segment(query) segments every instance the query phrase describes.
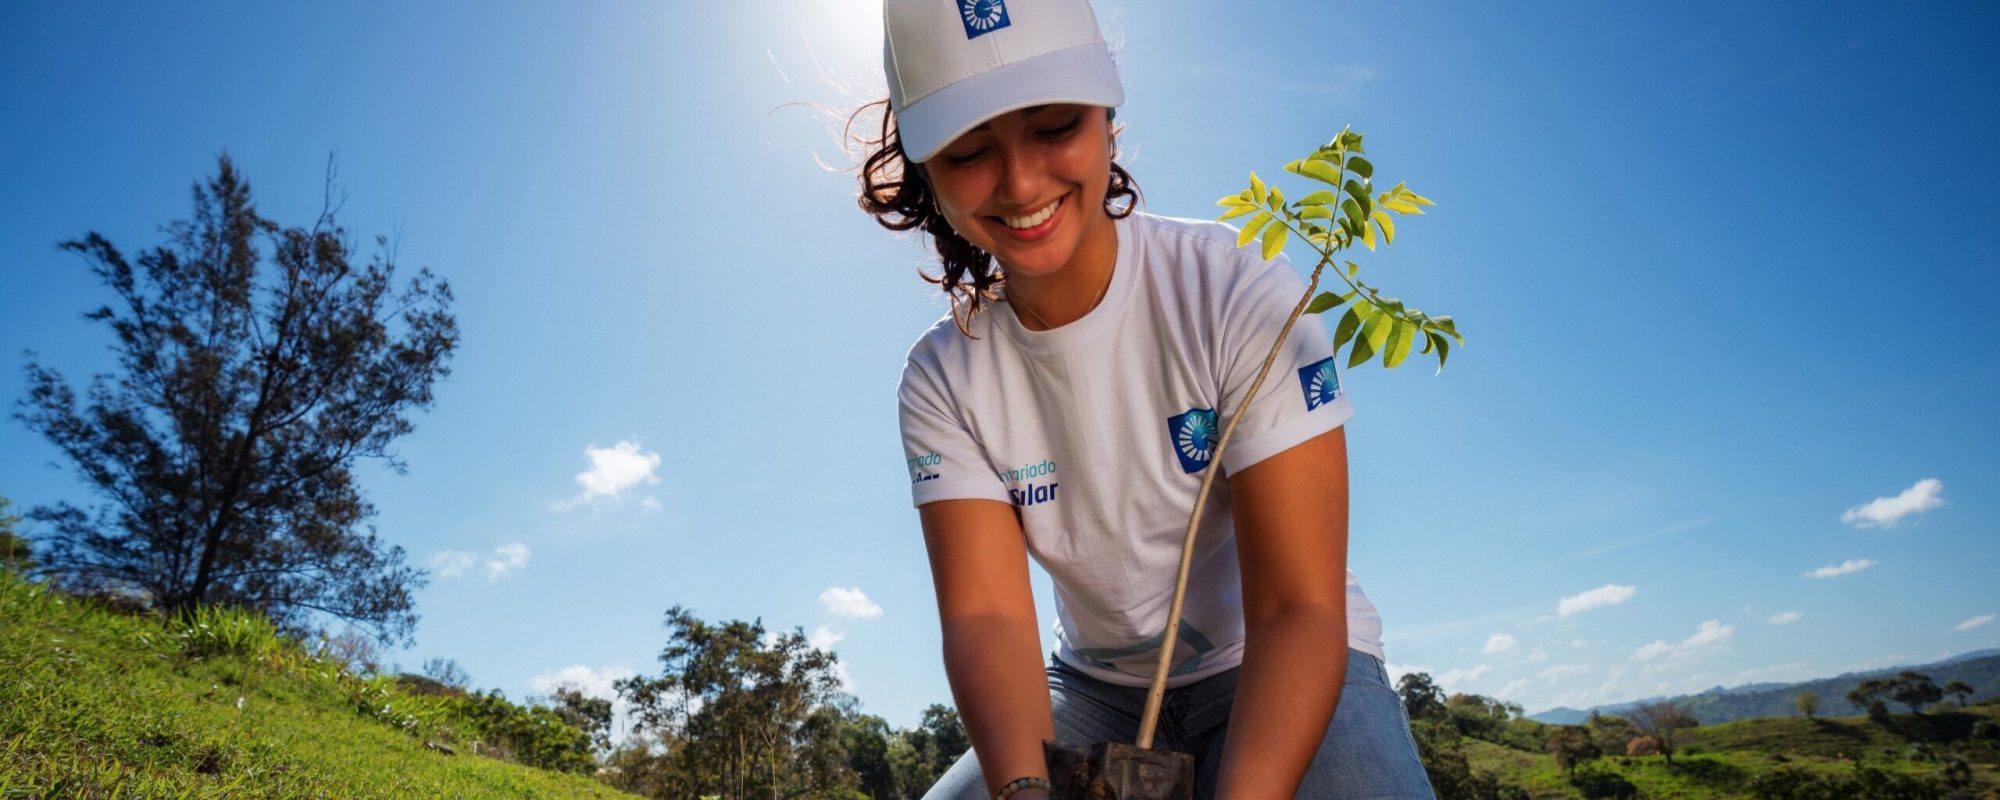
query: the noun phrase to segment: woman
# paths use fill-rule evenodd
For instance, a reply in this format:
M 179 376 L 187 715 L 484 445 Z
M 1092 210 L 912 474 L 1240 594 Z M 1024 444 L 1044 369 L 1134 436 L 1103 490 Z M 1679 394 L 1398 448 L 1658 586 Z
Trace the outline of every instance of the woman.
M 1353 413 L 1334 373 L 1329 339 L 1321 325 L 1297 325 L 1218 466 L 1210 463 L 1218 427 L 1235 413 L 1304 285 L 1288 264 L 1238 249 L 1230 226 L 1137 213 L 1133 179 L 1117 164 L 1112 109 L 1123 103 L 1122 87 L 1087 0 L 890 0 L 885 5 L 885 67 L 890 87 L 880 138 L 864 141 L 861 206 L 892 230 L 924 230 L 944 266 L 936 278 L 953 309 L 912 348 L 899 392 L 903 440 L 941 612 L 946 672 L 973 746 L 926 797 L 1031 800 L 1047 796 L 1041 741 L 1131 741 L 1162 640 L 1185 524 L 1205 469 L 1223 469 L 1203 514 L 1156 744 L 1196 756 L 1202 797 L 1431 797 L 1398 697 L 1386 682 L 1376 612 L 1346 569 L 1347 493 L 1344 423 Z M 1056 590 L 1058 652 L 1044 666 L 1026 564 L 1031 555 L 1052 575 Z

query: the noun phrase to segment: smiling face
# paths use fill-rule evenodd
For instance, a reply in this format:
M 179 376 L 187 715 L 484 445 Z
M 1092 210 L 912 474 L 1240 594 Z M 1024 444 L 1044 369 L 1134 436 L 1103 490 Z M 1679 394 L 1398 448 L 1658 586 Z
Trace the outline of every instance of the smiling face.
M 967 241 L 996 257 L 1011 280 L 1051 275 L 1071 263 L 1085 242 L 1102 242 L 1111 232 L 1111 219 L 1104 206 L 1111 168 L 1111 143 L 1105 107 L 1054 103 L 1000 114 L 959 137 L 922 165 L 947 223 Z

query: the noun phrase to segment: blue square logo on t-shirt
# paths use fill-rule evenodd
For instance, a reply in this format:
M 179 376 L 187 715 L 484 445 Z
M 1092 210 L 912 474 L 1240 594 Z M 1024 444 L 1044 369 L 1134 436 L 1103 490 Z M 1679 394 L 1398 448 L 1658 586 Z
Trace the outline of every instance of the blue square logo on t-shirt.
M 1219 435 L 1216 412 L 1211 409 L 1192 409 L 1167 419 L 1170 442 L 1184 471 L 1191 474 L 1199 471 L 1209 463 L 1215 443 Z
M 1307 410 L 1310 411 L 1337 399 L 1339 395 L 1339 383 L 1332 356 L 1300 368 L 1298 374 Z
M 1010 20 L 1003 0 L 958 0 L 959 13 L 967 38 L 971 39 L 1009 26 Z

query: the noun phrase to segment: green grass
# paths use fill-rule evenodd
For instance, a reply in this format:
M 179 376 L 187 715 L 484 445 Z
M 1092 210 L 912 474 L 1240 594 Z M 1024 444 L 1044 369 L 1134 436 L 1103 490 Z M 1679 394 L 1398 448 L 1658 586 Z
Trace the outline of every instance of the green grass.
M 2000 797 L 2000 742 L 1966 740 L 1965 734 L 1978 719 L 2000 720 L 2000 704 L 1991 701 L 1968 708 L 1938 707 L 1922 715 L 1895 715 L 1882 723 L 1859 717 L 1812 720 L 1785 718 L 1742 720 L 1685 731 L 1676 739 L 1679 749 L 1670 766 L 1661 756 L 1601 758 L 1582 768 L 1604 770 L 1634 784 L 1640 798 L 1752 798 L 1751 780 L 1782 768 L 1800 768 L 1825 777 L 1851 775 L 1855 758 L 1873 768 L 1928 778 L 1940 776 L 1940 762 L 1909 759 L 1911 744 L 1925 742 L 1939 755 L 1955 754 L 1972 765 L 1974 785 L 1968 797 Z M 1549 756 L 1474 740 L 1465 742 L 1464 752 L 1473 770 L 1495 775 L 1503 785 L 1523 788 L 1534 798 L 1584 798 Z
M 149 798 L 339 798 L 486 797 L 533 798 L 629 797 L 580 774 L 545 770 L 473 754 L 497 743 L 487 729 L 465 717 L 452 697 L 412 694 L 387 677 L 359 678 L 310 655 L 254 615 L 212 610 L 177 623 L 107 611 L 0 571 L 0 755 L 0 798 L 58 797 Z M 511 725 L 548 725 L 541 717 L 520 709 L 508 720 Z M 430 743 L 453 748 L 456 756 L 429 748 Z

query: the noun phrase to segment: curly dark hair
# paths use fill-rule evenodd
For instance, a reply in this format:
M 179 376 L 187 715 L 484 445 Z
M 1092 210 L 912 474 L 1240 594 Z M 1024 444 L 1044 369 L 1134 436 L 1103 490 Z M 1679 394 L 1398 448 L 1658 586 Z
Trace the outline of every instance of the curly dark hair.
M 924 281 L 939 285 L 950 301 L 955 324 L 963 334 L 970 336 L 969 323 L 987 304 L 997 298 L 997 289 L 1004 284 L 1004 276 L 991 255 L 960 236 L 936 209 L 932 191 L 921 169 L 913 169 L 902 147 L 888 98 L 862 105 L 848 117 L 842 139 L 858 144 L 865 155 L 858 168 L 861 190 L 856 203 L 886 229 L 897 231 L 919 229 L 929 235 L 931 247 L 941 261 L 943 273 L 935 276 L 919 270 Z M 1112 127 L 1114 147 L 1104 210 L 1115 219 L 1125 218 L 1137 209 L 1142 198 L 1134 178 L 1116 162 L 1116 137 L 1123 126 Z M 878 108 L 882 117 L 879 137 L 855 137 L 853 127 L 864 115 Z M 1108 109 L 1107 121 L 1115 120 L 1115 109 Z M 1115 204 L 1120 198 L 1127 201 L 1121 208 Z

